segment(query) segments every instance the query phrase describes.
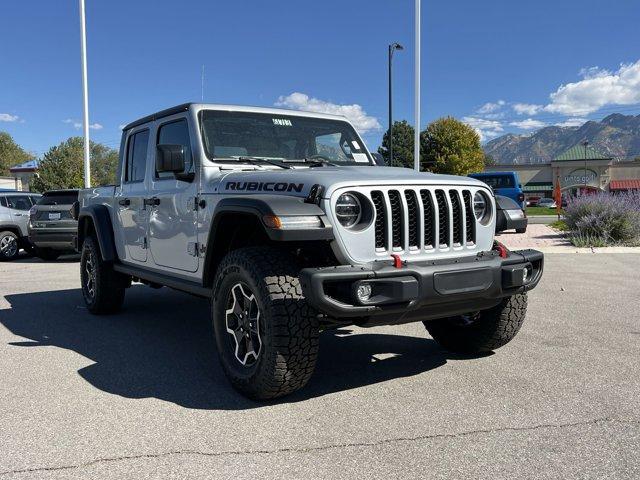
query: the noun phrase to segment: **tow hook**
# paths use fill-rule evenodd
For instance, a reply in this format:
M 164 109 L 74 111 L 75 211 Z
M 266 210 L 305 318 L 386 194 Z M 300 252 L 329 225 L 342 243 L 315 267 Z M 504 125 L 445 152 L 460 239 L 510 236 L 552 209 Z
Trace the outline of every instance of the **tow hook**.
M 397 254 L 392 254 L 391 256 L 393 259 L 393 266 L 396 268 L 402 268 L 403 264 L 403 263 L 399 255 Z
M 496 240 L 494 243 L 493 250 L 498 252 L 499 257 L 502 258 L 507 258 L 508 256 L 508 251 L 507 247 L 503 244 Z

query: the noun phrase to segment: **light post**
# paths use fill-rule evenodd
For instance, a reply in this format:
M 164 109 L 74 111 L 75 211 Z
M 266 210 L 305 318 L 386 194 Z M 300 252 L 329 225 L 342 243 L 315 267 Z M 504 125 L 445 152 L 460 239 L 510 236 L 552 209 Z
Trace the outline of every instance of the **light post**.
M 388 46 L 388 101 L 389 105 L 388 107 L 389 127 L 388 131 L 389 145 L 389 165 L 392 166 L 393 164 L 393 132 L 392 99 L 392 62 L 393 54 L 395 50 L 403 50 L 403 46 L 398 43 L 394 42 Z
M 82 77 L 83 99 L 83 123 L 84 145 L 84 188 L 90 188 L 90 152 L 89 129 L 88 98 L 87 62 L 86 49 L 86 33 L 85 10 L 84 0 L 79 0 L 79 6 L 81 38 L 81 55 Z
M 421 113 L 420 109 L 421 103 L 421 90 L 420 86 L 421 68 L 421 0 L 415 0 L 415 44 L 414 53 L 415 57 L 414 61 L 415 65 L 414 106 L 415 123 L 414 128 L 414 169 L 419 172 L 420 170 L 420 123 Z
M 584 183 L 584 187 L 583 194 L 586 194 L 587 190 L 587 159 L 588 151 L 587 149 L 589 142 L 585 140 L 583 143 L 584 149 L 584 178 L 583 176 Z

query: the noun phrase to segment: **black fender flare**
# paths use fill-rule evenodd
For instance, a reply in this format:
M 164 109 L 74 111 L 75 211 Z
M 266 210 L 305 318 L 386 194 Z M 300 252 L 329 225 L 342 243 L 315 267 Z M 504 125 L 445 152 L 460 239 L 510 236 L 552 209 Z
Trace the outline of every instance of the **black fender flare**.
M 108 262 L 117 260 L 117 255 L 115 245 L 113 227 L 109 211 L 105 205 L 89 205 L 80 209 L 78 216 L 78 237 L 77 246 L 80 251 L 84 241 L 87 229 L 86 226 L 89 221 L 92 224 L 96 235 L 103 260 Z

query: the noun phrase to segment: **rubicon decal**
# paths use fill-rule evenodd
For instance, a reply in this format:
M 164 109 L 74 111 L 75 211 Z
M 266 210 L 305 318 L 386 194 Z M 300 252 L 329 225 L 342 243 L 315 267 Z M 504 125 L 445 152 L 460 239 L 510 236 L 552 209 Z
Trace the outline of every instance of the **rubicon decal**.
M 305 185 L 301 183 L 273 182 L 226 182 L 225 186 L 225 190 L 244 191 L 260 191 L 291 192 L 302 192 Z

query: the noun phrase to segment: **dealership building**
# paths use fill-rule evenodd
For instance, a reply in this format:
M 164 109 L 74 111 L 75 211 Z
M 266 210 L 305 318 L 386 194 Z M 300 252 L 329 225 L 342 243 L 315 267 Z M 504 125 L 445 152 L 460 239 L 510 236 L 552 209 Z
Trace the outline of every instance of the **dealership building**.
M 579 195 L 599 191 L 607 191 L 616 192 L 633 190 L 640 191 L 640 161 L 623 162 L 603 155 L 591 147 L 577 144 L 548 163 L 513 165 L 514 164 L 486 166 L 485 171 L 492 172 L 513 171 L 517 172 L 524 192 L 526 196 L 552 197 L 555 182 L 559 181 L 563 194 L 572 195 Z

